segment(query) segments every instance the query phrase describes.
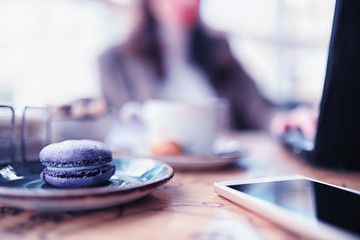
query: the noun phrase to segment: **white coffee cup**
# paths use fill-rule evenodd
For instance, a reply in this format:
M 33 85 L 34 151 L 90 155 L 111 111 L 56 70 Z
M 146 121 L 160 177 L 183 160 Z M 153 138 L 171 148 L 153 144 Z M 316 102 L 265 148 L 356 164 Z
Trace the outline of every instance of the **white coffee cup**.
M 124 123 L 137 124 L 141 122 L 145 125 L 147 142 L 150 143 L 158 139 L 169 139 L 179 144 L 187 154 L 206 154 L 211 153 L 214 142 L 221 128 L 224 109 L 228 105 L 224 105 L 224 101 L 219 101 L 219 99 L 212 99 L 207 101 L 197 102 L 187 102 L 158 100 L 154 99 L 143 102 L 145 103 L 133 102 L 126 103 L 119 114 Z

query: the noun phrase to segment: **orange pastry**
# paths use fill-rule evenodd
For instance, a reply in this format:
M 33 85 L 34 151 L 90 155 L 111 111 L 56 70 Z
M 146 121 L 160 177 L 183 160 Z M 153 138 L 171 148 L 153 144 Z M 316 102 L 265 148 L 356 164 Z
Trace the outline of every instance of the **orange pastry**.
M 164 156 L 177 155 L 181 155 L 183 154 L 183 150 L 181 146 L 179 144 L 174 141 L 170 139 L 163 138 L 161 139 L 157 139 L 150 143 L 150 153 L 153 155 L 160 155 Z

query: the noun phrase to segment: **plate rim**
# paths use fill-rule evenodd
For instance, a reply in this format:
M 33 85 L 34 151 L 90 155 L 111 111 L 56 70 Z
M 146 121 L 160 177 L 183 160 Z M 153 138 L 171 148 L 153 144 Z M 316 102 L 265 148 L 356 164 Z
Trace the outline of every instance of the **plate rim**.
M 100 197 L 118 195 L 126 195 L 132 192 L 139 191 L 145 191 L 153 189 L 166 183 L 172 179 L 175 173 L 173 168 L 168 164 L 156 159 L 150 158 L 140 158 L 136 159 L 132 159 L 127 161 L 141 161 L 146 159 L 149 160 L 149 159 L 167 168 L 166 173 L 161 178 L 147 181 L 140 183 L 127 186 L 120 188 L 112 188 L 110 187 L 104 188 L 100 186 L 87 188 L 65 189 L 56 189 L 48 191 L 42 191 L 35 189 L 24 189 L 12 187 L 8 187 L 0 185 L 0 198 L 12 199 L 16 198 L 27 199 L 38 199 L 40 198 L 44 200 L 56 200 L 60 198 L 76 199 L 81 198 L 96 197 Z M 113 159 L 113 161 L 120 161 L 124 158 L 119 158 L 118 157 Z M 26 163 L 20 163 L 23 164 L 28 164 Z M 35 162 L 31 162 L 32 164 Z
M 246 151 L 242 149 L 237 149 L 239 150 L 226 152 L 221 152 L 217 154 L 189 154 L 169 156 L 161 155 L 147 155 L 132 153 L 126 152 L 128 153 L 123 153 L 119 156 L 138 158 L 149 158 L 157 160 L 161 162 L 169 165 L 174 168 L 179 169 L 185 168 L 186 169 L 192 169 L 196 170 L 203 169 L 207 169 L 220 166 L 225 166 L 235 162 L 239 159 L 247 155 Z
M 120 153 L 119 155 L 123 157 L 147 158 L 152 158 L 150 159 L 158 160 L 158 158 L 177 159 L 182 159 L 180 158 L 187 159 L 198 158 L 202 158 L 205 159 L 200 161 L 206 162 L 207 160 L 214 161 L 225 160 L 235 158 L 241 158 L 245 156 L 246 154 L 245 150 L 240 149 L 238 150 L 225 152 L 227 151 L 216 153 L 218 154 L 192 154 L 172 155 L 158 155 L 144 154 L 140 154 L 128 152 Z M 189 161 L 191 160 L 187 160 L 185 161 Z

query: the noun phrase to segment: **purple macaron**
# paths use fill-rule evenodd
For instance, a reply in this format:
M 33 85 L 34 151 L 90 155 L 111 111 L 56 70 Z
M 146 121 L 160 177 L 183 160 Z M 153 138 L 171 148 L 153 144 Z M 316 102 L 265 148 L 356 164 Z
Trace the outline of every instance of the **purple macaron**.
M 65 141 L 51 144 L 45 147 L 41 150 L 39 155 L 41 163 L 47 167 L 41 172 L 40 177 L 44 182 L 59 188 L 80 188 L 100 185 L 106 182 L 115 173 L 115 166 L 109 163 L 112 161 L 112 153 L 109 147 L 100 142 L 92 140 L 67 140 Z

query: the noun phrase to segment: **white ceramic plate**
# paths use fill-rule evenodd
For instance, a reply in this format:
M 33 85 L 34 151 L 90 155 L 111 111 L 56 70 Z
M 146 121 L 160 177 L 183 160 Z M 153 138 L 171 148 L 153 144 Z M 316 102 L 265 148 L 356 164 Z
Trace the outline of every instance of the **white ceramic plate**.
M 165 156 L 158 156 L 152 155 L 148 157 L 161 161 L 168 164 L 175 169 L 198 170 L 220 169 L 220 168 L 228 166 L 235 163 L 237 160 L 246 154 L 242 151 L 232 151 L 230 152 L 226 152 L 214 154 L 204 155 L 187 155 Z
M 44 167 L 40 162 L 36 162 L 9 164 L 0 165 L 0 203 L 5 205 L 27 209 L 42 211 L 72 211 L 96 209 L 113 206 L 130 202 L 143 197 L 167 182 L 173 177 L 174 173 L 173 169 L 167 164 L 153 159 L 148 158 L 132 159 L 127 157 L 122 159 L 114 159 L 113 162 L 116 168 L 115 173 L 108 182 L 101 186 L 88 188 L 74 189 L 59 189 L 43 183 L 40 178 L 40 173 Z

